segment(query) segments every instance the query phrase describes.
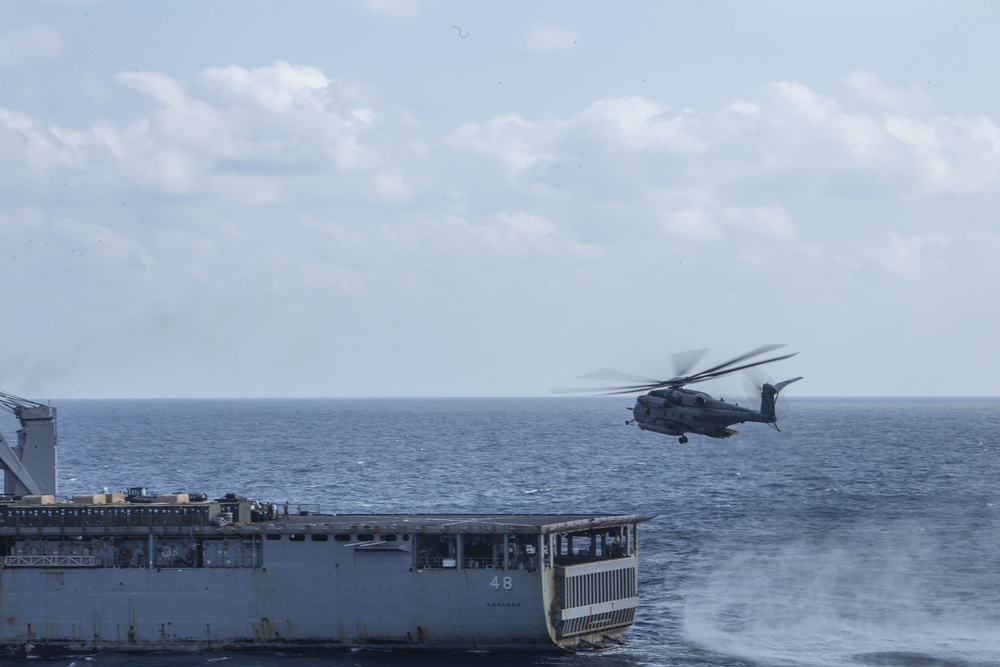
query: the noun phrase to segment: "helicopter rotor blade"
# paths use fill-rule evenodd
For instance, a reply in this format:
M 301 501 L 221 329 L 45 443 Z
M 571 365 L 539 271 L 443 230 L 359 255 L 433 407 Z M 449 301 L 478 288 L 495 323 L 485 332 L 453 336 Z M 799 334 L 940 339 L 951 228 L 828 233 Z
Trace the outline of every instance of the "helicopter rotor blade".
M 667 380 L 657 380 L 607 368 L 597 370 L 582 376 L 582 378 L 620 382 L 639 383 L 607 387 L 577 388 L 558 388 L 549 390 L 554 394 L 569 394 L 582 393 L 594 395 L 612 395 L 644 392 L 666 387 L 679 388 L 688 384 L 701 382 L 735 373 L 739 371 L 786 359 L 796 355 L 792 353 L 740 365 L 735 365 L 754 357 L 785 346 L 781 344 L 767 344 L 692 375 L 682 375 L 707 351 L 703 349 L 679 353 L 671 356 L 679 375 Z
M 770 344 L 762 346 L 722 363 L 694 374 L 690 377 L 699 377 L 716 372 L 755 356 L 757 356 L 785 346 L 784 344 Z
M 630 394 L 644 392 L 654 389 L 662 385 L 647 385 L 642 387 L 633 387 L 624 389 L 620 389 L 612 391 L 602 391 L 599 395 L 603 396 L 618 395 Z
M 577 388 L 555 388 L 550 390 L 550 393 L 557 394 L 571 394 L 580 393 L 598 395 L 625 394 L 630 393 L 644 392 L 662 385 L 655 383 L 649 384 L 611 387 Z
M 644 392 L 661 385 L 659 380 L 654 379 L 605 368 L 580 376 L 581 378 L 630 383 L 611 387 L 569 388 L 559 388 L 551 389 L 549 393 L 558 394 L 569 394 L 582 393 L 596 395 L 602 395 Z
M 707 348 L 699 349 L 676 353 L 671 356 L 673 367 L 675 377 L 682 377 L 687 375 L 692 367 L 701 359 L 708 350 Z
M 704 372 L 691 377 L 687 382 L 690 383 L 702 382 L 711 379 L 727 375 L 749 368 L 786 359 L 799 353 L 792 353 L 731 368 L 720 370 L 713 372 Z
M 581 378 L 588 379 L 639 383 L 656 384 L 659 380 L 636 375 L 608 368 L 605 368 L 580 376 Z

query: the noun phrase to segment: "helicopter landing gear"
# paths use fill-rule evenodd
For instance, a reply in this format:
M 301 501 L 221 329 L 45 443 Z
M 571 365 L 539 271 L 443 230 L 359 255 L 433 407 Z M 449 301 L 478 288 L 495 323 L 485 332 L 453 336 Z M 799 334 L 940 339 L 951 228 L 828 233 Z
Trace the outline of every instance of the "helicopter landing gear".
M 678 440 L 680 444 L 685 444 L 688 442 L 688 438 L 686 436 L 682 435 L 683 436 L 680 436 Z

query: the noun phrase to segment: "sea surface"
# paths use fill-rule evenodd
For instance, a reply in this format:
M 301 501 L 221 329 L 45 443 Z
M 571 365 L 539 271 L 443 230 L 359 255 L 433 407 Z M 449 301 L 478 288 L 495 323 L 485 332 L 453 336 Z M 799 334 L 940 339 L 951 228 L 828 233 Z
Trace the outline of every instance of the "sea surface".
M 630 398 L 185 400 L 58 400 L 60 496 L 145 485 L 155 492 L 238 493 L 266 500 L 315 503 L 332 512 L 590 512 L 655 514 L 640 530 L 641 606 L 625 647 L 597 654 L 420 653 L 364 650 L 273 653 L 214 652 L 141 655 L 97 654 L 12 660 L 19 663 L 105 667 L 332 667 L 392 665 L 614 667 L 647 666 L 762 667 L 983 667 L 1000 665 L 1000 399 L 820 399 L 782 396 L 779 406 L 781 433 L 760 424 L 743 424 L 740 436 L 723 441 L 694 436 L 688 444 L 626 425 Z M 17 422 L 0 413 L 0 427 L 10 440 Z

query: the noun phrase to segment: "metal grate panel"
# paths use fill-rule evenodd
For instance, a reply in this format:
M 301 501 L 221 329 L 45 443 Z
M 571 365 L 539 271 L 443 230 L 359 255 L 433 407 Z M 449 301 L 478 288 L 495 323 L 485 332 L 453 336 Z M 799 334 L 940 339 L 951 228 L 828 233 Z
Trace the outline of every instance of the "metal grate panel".
M 557 576 L 555 624 L 561 637 L 632 625 L 636 608 L 639 604 L 638 589 L 638 569 L 636 558 L 606 560 L 561 568 L 561 577 Z

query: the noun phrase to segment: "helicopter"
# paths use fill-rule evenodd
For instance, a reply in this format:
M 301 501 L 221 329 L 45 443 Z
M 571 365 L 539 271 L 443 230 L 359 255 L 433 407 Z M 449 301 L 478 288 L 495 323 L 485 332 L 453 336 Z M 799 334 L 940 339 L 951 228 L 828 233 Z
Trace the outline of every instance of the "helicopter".
M 609 395 L 647 392 L 637 398 L 632 411 L 633 419 L 625 421 L 627 425 L 638 425 L 640 429 L 678 437 L 679 444 L 688 443 L 688 433 L 723 439 L 739 434 L 729 426 L 737 423 L 756 422 L 764 423 L 779 431 L 775 407 L 777 396 L 788 385 L 801 379 L 801 376 L 774 384 L 764 383 L 760 389 L 761 403 L 759 411 L 715 398 L 704 392 L 684 388 L 688 385 L 728 375 L 739 371 L 789 358 L 798 353 L 791 353 L 740 365 L 744 361 L 785 346 L 772 344 L 762 346 L 722 363 L 692 374 L 686 374 L 706 350 L 696 350 L 674 356 L 677 375 L 669 380 L 657 380 L 606 369 L 582 376 L 591 379 L 639 383 L 623 386 L 586 389 L 552 390 L 556 393 L 585 392 Z

